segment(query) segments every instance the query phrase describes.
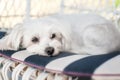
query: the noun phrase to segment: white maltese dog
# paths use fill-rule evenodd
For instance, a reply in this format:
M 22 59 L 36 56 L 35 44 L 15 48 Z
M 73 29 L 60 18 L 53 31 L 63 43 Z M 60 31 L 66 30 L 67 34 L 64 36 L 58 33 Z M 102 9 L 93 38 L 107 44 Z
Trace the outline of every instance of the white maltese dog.
M 56 15 L 56 16 L 40 18 L 40 19 L 31 20 L 28 22 L 24 22 L 23 24 L 19 24 L 7 35 L 0 40 L 0 49 L 5 50 L 15 50 L 19 49 L 20 46 L 27 49 L 27 51 L 41 55 L 48 56 L 53 56 L 58 54 L 63 51 L 72 52 L 80 54 L 93 54 L 91 55 L 103 54 L 111 52 L 120 49 L 120 34 L 116 26 L 112 24 L 113 23 L 109 21 L 100 16 L 93 14 L 72 14 L 68 15 Z

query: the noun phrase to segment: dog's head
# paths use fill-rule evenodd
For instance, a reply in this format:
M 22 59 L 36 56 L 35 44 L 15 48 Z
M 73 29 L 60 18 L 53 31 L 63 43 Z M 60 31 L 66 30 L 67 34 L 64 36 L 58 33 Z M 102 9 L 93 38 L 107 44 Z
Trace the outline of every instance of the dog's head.
M 70 32 L 68 28 L 67 27 L 69 26 L 66 26 L 55 20 L 48 20 L 42 19 L 44 20 L 32 20 L 26 23 L 24 23 L 20 25 L 20 24 L 15 27 L 10 34 L 9 33 L 6 37 L 2 38 L 7 42 L 7 47 L 9 47 L 11 49 L 17 49 L 21 46 L 25 48 L 30 52 L 46 56 L 53 56 L 59 54 L 59 52 L 64 51 L 68 49 L 70 44 Z

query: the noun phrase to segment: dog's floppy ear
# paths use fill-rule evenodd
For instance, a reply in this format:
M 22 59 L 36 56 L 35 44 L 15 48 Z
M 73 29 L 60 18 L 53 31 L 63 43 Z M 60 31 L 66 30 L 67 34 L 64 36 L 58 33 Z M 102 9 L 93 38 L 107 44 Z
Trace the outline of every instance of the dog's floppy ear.
M 0 40 L 0 49 L 5 50 L 17 50 L 19 47 L 22 41 L 23 35 L 23 27 L 21 23 L 20 23 L 16 25 L 15 26 L 9 34 L 4 37 Z
M 67 51 L 71 49 L 71 40 L 70 35 L 66 36 L 68 35 L 63 35 L 62 42 L 62 43 L 64 46 L 65 51 Z
M 65 51 L 69 51 L 71 48 L 71 41 L 72 43 L 71 36 L 71 31 L 68 29 L 64 30 L 66 29 L 63 30 L 65 31 L 61 30 L 62 39 L 62 43 L 64 47 L 63 50 Z M 67 32 L 67 30 L 68 30 L 68 31 Z

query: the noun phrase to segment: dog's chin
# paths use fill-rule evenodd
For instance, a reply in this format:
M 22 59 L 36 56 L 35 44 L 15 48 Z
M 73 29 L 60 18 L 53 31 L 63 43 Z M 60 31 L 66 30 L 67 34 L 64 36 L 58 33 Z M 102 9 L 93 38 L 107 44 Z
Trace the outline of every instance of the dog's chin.
M 42 53 L 38 52 L 40 53 L 36 52 L 37 55 L 42 56 L 48 56 L 48 57 L 50 56 L 45 53 Z
M 46 53 L 41 51 L 42 52 L 33 52 L 41 56 L 46 56 L 50 57 L 57 56 L 60 54 L 60 51 L 56 51 L 52 54 L 50 55 Z
M 29 47 L 28 49 L 27 47 L 27 51 L 31 53 L 36 54 L 42 56 L 51 56 L 49 57 L 54 56 L 56 56 L 60 54 L 61 49 L 54 48 L 55 50 L 53 51 L 55 52 L 50 55 L 45 52 L 44 49 L 38 49 Z
M 59 55 L 61 53 L 59 51 L 55 52 L 51 55 L 48 55 L 47 53 L 40 51 L 38 52 L 30 50 L 29 52 L 40 56 L 44 56 L 51 57 Z
M 46 54 L 48 53 L 42 53 L 34 52 L 34 54 L 36 54 L 40 56 L 44 56 L 51 57 L 59 55 L 59 53 L 54 53 L 51 55 Z

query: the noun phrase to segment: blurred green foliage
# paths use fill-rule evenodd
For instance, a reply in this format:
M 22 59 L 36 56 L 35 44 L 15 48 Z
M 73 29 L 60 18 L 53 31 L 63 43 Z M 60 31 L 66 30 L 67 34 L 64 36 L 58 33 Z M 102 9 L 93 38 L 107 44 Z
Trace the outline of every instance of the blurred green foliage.
M 115 7 L 119 7 L 120 5 L 120 0 L 115 0 Z

